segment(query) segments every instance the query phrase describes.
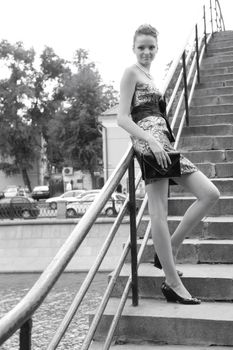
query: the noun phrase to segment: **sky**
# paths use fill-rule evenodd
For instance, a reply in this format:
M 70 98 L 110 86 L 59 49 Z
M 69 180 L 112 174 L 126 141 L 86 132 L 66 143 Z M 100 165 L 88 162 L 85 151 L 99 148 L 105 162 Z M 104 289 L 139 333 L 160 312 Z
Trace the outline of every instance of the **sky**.
M 166 64 L 174 58 L 179 48 L 181 49 L 195 23 L 200 20 L 202 23 L 202 9 L 204 2 L 209 9 L 209 0 L 203 0 L 97 0 L 1 0 L 0 40 L 5 39 L 12 43 L 22 41 L 27 49 L 33 46 L 39 56 L 45 46 L 51 46 L 58 55 L 68 60 L 72 60 L 75 50 L 82 48 L 88 50 L 90 59 L 96 63 L 104 83 L 113 85 L 118 91 L 121 77 L 126 67 L 134 63 L 135 59 L 132 50 L 132 41 L 134 33 L 138 26 L 144 23 L 149 23 L 157 28 L 159 32 L 159 51 L 151 71 L 160 86 L 162 81 Z M 233 0 L 219 0 L 227 30 L 233 29 Z

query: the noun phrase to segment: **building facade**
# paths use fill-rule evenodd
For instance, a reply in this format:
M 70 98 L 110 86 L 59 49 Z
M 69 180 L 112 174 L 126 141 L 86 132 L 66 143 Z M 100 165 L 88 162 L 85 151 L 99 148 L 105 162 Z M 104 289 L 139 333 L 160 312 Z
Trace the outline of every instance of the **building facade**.
M 101 114 L 98 119 L 102 126 L 103 148 L 103 165 L 104 177 L 105 183 L 109 177 L 112 173 L 118 164 L 130 145 L 131 141 L 129 134 L 117 125 L 118 104 L 110 109 Z M 126 173 L 123 178 L 121 182 L 123 190 L 128 190 L 128 174 Z M 144 184 L 145 183 L 141 182 L 137 191 L 138 195 L 144 195 Z M 136 175 L 139 171 L 139 165 L 135 159 L 135 171 Z

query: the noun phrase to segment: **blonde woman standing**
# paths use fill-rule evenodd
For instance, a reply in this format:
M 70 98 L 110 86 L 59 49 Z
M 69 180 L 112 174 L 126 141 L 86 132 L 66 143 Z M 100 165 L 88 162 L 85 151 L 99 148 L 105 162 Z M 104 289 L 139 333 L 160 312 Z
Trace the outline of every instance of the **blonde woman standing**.
M 126 69 L 121 80 L 120 93 L 120 101 L 118 119 L 118 124 L 131 135 L 134 149 L 137 155 L 152 151 L 158 163 L 165 169 L 170 163 L 168 151 L 174 151 L 173 145 L 174 139 L 169 123 L 160 112 L 159 103 L 161 96 L 150 73 L 151 64 L 155 57 L 158 50 L 158 31 L 150 25 L 142 25 L 136 30 L 133 41 L 133 51 L 136 57 L 136 63 Z M 148 205 L 151 222 L 152 237 L 156 251 L 155 264 L 158 268 L 163 268 L 165 275 L 165 280 L 160 288 L 167 301 L 185 304 L 200 304 L 200 300 L 191 296 L 183 284 L 180 277 L 181 273 L 175 269 L 175 260 L 180 247 L 184 239 L 206 214 L 219 198 L 219 191 L 199 169 L 181 154 L 180 162 L 181 166 L 181 176 L 174 178 L 175 182 L 183 186 L 197 198 L 186 212 L 182 220 L 172 236 L 170 236 L 167 220 L 168 208 L 168 192 L 169 178 L 146 180 L 145 185 L 148 198 Z

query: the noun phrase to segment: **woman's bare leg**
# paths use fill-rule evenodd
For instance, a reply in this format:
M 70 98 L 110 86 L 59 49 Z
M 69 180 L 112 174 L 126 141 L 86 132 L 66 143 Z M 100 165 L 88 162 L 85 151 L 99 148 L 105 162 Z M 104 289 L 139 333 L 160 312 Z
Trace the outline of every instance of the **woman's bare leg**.
M 169 286 L 175 290 L 177 294 L 178 294 L 184 298 L 189 298 L 191 297 L 189 293 L 184 286 L 179 277 L 176 270 L 172 251 L 171 242 L 171 237 L 169 232 L 167 220 L 168 198 L 168 179 L 164 179 L 155 182 L 146 186 L 146 190 L 148 195 L 148 204 L 149 212 L 151 220 L 151 227 L 152 237 L 158 256 L 163 268 L 166 277 L 166 281 Z
M 176 182 L 184 187 L 196 197 L 197 199 L 189 208 L 186 212 L 182 220 L 171 237 L 171 241 L 173 254 L 175 258 L 181 245 L 184 239 L 201 220 L 204 216 L 205 217 L 208 211 L 216 202 L 219 198 L 220 194 L 218 190 L 212 182 L 201 172 L 197 171 L 189 175 L 185 175 L 180 177 L 176 179 Z

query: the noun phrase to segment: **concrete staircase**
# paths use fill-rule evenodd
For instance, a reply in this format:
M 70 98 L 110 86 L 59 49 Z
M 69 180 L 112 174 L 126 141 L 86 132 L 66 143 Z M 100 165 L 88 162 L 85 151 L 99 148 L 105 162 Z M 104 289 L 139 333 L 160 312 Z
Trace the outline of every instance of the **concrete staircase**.
M 182 136 L 180 147 L 183 151 L 215 184 L 221 192 L 221 197 L 217 205 L 211 210 L 209 214 L 185 240 L 178 256 L 178 268 L 184 272 L 182 279 L 191 294 L 202 299 L 202 305 L 192 306 L 168 303 L 164 299 L 159 289 L 164 278 L 164 274 L 150 263 L 153 259 L 154 250 L 152 240 L 148 242 L 139 271 L 139 292 L 140 298 L 138 307 L 133 307 L 129 298 L 116 332 L 116 339 L 122 345 L 113 345 L 111 349 L 143 349 L 148 350 L 153 348 L 167 350 L 177 349 L 204 350 L 211 346 L 211 350 L 228 347 L 233 348 L 233 197 L 233 30 L 215 34 L 211 41 L 201 67 L 201 84 L 196 88 L 190 111 L 190 128 L 185 127 Z M 119 280 L 116 284 L 113 294 L 96 334 L 92 349 L 102 349 L 104 339 L 110 322 L 114 315 L 127 278 L 130 272 L 130 266 L 127 262 L 124 267 Z M 169 200 L 169 223 L 170 233 L 174 231 L 186 209 L 195 199 L 178 186 L 173 186 Z M 143 230 L 147 217 L 141 225 L 138 243 L 140 245 Z

